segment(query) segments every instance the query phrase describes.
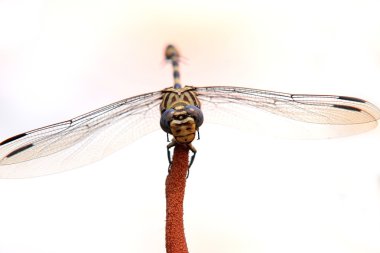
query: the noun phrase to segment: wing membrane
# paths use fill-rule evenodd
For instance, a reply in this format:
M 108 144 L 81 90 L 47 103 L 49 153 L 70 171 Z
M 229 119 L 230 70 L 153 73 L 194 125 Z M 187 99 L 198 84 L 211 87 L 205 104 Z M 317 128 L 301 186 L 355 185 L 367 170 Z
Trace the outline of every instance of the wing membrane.
M 237 122 L 244 114 L 253 119 L 256 115 L 253 110 L 257 109 L 265 111 L 281 116 L 298 121 L 327 125 L 324 127 L 339 129 L 336 131 L 343 131 L 350 128 L 353 131 L 341 135 L 351 134 L 366 131 L 376 126 L 377 121 L 380 117 L 380 110 L 372 104 L 364 100 L 357 98 L 345 96 L 327 95 L 294 94 L 231 86 L 217 86 L 213 87 L 200 87 L 196 88 L 198 96 L 202 103 L 202 106 L 218 112 L 228 113 L 237 117 Z M 225 124 L 228 119 L 218 118 L 213 113 L 208 115 L 205 109 L 205 120 L 211 118 L 212 122 Z
M 100 108 L 70 120 L 40 128 L 14 136 L 0 143 L 0 166 L 0 177 L 20 177 L 35 176 L 52 173 L 81 166 L 100 159 L 105 156 L 117 150 L 141 136 L 153 131 L 159 128 L 159 111 L 158 106 L 161 100 L 161 91 L 144 94 L 122 100 Z M 49 170 L 42 169 L 43 163 L 34 160 L 50 160 L 46 166 Z
M 14 136 L 0 143 L 0 177 L 6 178 L 27 177 L 54 173 L 84 165 L 95 161 L 117 150 L 141 136 L 159 128 L 159 117 L 158 106 L 162 98 L 162 92 L 158 91 L 133 97 L 116 102 L 70 120 L 37 129 Z M 293 94 L 248 88 L 227 86 L 217 86 L 213 87 L 200 87 L 196 89 L 199 98 L 202 102 L 206 122 L 227 123 L 232 122 L 242 126 L 243 115 L 250 119 L 255 117 L 254 108 L 298 121 L 321 124 L 330 127 L 334 126 L 343 127 L 338 129 L 339 133 L 349 126 L 355 128 L 349 134 L 366 131 L 376 126 L 380 115 L 380 110 L 372 104 L 364 100 L 348 96 Z M 229 113 L 228 117 L 222 120 L 216 117 L 217 113 L 209 113 L 213 110 L 220 113 Z M 236 122 L 229 116 L 236 115 Z

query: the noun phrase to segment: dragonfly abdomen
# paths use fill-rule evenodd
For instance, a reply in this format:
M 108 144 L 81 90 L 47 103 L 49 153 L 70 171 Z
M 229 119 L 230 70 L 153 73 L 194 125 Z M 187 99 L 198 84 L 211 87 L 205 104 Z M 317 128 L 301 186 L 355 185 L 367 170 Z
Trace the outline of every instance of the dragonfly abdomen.
M 172 45 L 168 45 L 166 48 L 165 53 L 165 57 L 167 61 L 171 61 L 173 69 L 173 73 L 174 85 L 173 87 L 177 89 L 182 87 L 180 81 L 179 63 L 180 55 L 177 49 Z

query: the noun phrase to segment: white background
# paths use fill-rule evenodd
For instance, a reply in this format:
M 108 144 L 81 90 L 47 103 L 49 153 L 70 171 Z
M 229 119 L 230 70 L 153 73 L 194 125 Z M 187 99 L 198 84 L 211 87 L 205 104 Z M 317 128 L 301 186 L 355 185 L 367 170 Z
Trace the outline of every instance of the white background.
M 2 0 L 0 7 L 0 140 L 37 127 L 68 119 L 125 97 L 164 88 L 172 84 L 170 67 L 163 64 L 163 49 L 168 42 L 178 46 L 185 58 L 181 67 L 183 83 L 193 85 L 234 85 L 289 92 L 339 94 L 364 98 L 380 106 L 380 3 L 376 1 L 236 1 L 34 1 Z M 185 224 L 188 246 L 191 252 L 354 252 L 367 253 L 380 252 L 380 174 L 378 156 L 380 141 L 379 130 L 357 136 L 328 140 L 298 140 L 280 139 L 205 123 L 201 130 L 202 139 L 194 143 L 199 152 L 188 179 L 185 200 Z M 144 137 L 117 153 L 95 164 L 60 174 L 30 179 L 0 181 L 0 253 L 39 252 L 164 252 L 165 206 L 164 183 L 167 172 L 165 133 L 158 131 Z

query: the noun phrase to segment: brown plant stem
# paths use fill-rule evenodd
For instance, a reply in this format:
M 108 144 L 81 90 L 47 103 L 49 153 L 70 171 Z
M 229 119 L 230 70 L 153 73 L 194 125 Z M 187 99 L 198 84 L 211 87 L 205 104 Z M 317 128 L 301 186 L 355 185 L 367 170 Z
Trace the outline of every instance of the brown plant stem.
M 184 229 L 183 216 L 183 202 L 184 198 L 189 159 L 188 156 L 189 148 L 186 146 L 177 144 L 174 149 L 172 165 L 166 180 L 166 205 L 167 203 L 166 212 L 166 253 L 188 253 Z

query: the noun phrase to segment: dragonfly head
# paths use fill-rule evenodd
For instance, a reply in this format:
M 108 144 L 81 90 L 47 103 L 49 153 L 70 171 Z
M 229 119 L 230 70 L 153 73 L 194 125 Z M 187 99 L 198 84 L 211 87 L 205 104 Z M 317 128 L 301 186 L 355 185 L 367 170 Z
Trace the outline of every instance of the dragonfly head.
M 163 112 L 161 117 L 160 124 L 162 129 L 166 132 L 173 135 L 175 139 L 178 143 L 184 144 L 188 144 L 192 142 L 195 138 L 196 132 L 203 122 L 203 115 L 201 110 L 197 107 L 192 105 L 188 105 L 184 106 L 181 105 Z

